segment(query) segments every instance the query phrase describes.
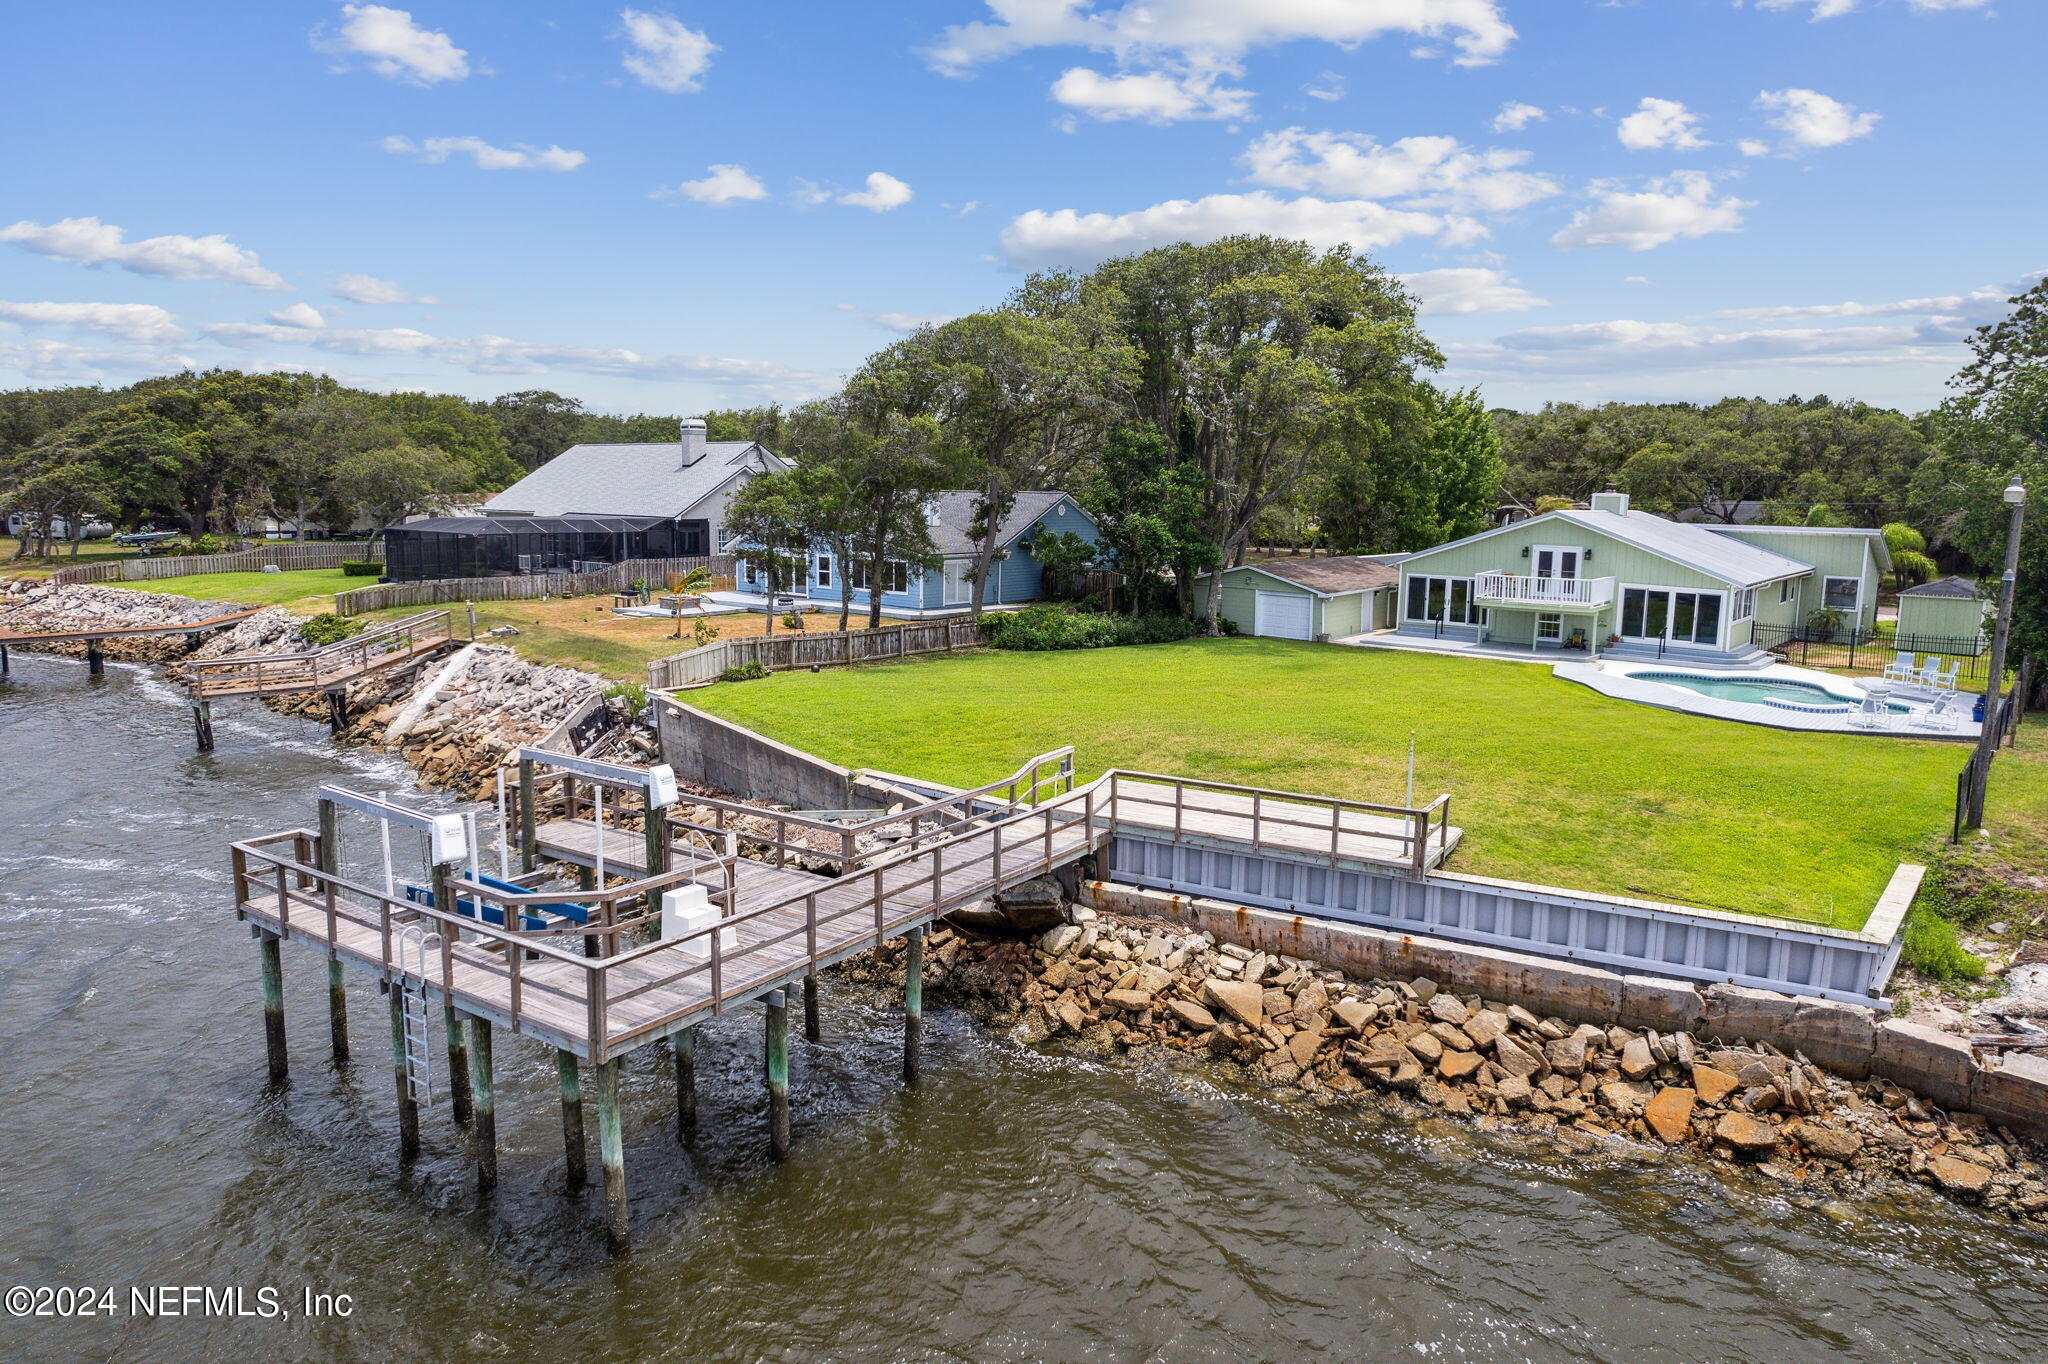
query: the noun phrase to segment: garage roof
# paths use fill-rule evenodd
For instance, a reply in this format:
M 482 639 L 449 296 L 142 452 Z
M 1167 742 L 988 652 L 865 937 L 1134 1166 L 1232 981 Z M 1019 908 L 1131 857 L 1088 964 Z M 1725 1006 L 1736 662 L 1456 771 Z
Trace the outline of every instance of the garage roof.
M 1343 556 L 1330 558 L 1272 560 L 1243 566 L 1284 580 L 1326 596 L 1331 596 L 1395 586 L 1399 580 L 1398 569 L 1384 562 L 1378 556 Z

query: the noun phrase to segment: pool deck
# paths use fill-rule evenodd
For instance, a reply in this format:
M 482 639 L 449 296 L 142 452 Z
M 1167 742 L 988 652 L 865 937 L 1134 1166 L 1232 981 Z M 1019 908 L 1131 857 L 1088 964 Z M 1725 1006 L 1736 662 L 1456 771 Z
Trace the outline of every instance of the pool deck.
M 1641 674 L 1685 672 L 1683 663 L 1573 662 L 1556 664 L 1552 675 L 1586 686 L 1605 696 L 1676 711 L 1788 730 L 1893 737 L 1976 741 L 1981 727 L 1965 713 L 1953 729 L 1934 729 L 1915 724 L 1913 715 L 1895 715 L 1885 727 L 1851 725 L 1852 711 L 1813 712 L 1710 696 L 1642 678 Z M 1848 678 L 1782 664 L 1737 674 L 1713 673 L 1715 680 L 1753 679 L 1803 683 L 1836 692 L 1861 691 L 1880 681 L 1876 677 Z

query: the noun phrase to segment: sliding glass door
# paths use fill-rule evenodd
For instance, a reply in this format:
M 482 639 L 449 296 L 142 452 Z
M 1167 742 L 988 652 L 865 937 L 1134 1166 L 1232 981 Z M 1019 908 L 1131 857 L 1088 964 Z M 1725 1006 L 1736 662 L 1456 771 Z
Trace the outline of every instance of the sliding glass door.
M 1719 647 L 1723 596 L 1721 592 L 1639 587 L 1625 587 L 1623 593 L 1621 620 L 1617 633 L 1626 640 L 1658 641 Z

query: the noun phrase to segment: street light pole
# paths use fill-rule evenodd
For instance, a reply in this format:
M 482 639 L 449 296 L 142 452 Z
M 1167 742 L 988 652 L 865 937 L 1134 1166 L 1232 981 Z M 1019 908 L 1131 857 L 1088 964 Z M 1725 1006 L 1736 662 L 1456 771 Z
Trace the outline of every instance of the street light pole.
M 2002 496 L 2011 509 L 2005 556 L 1985 698 L 1984 717 L 1977 748 L 1977 777 L 1970 787 L 1968 826 L 1981 827 L 1989 769 L 1999 741 L 1998 704 L 2008 644 L 2024 517 L 2026 490 L 2016 474 Z

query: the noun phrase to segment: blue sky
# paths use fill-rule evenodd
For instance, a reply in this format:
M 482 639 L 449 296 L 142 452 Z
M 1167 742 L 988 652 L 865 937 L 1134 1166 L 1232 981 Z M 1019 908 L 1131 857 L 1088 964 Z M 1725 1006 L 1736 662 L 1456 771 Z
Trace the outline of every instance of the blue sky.
M 1824 392 L 1913 408 L 1937 402 L 1966 332 L 2048 264 L 2048 186 L 2029 147 L 2046 125 L 2036 64 L 2048 27 L 2035 0 L 1244 0 L 918 0 L 903 4 L 548 4 L 468 0 L 86 3 L 11 11 L 0 205 L 0 384 L 124 381 L 185 364 L 318 369 L 366 386 L 488 394 L 547 386 L 608 410 L 679 411 L 816 395 L 907 326 L 995 304 L 1029 270 L 1232 231 L 1272 231 L 1360 247 L 1410 282 L 1457 381 L 1504 405 Z

